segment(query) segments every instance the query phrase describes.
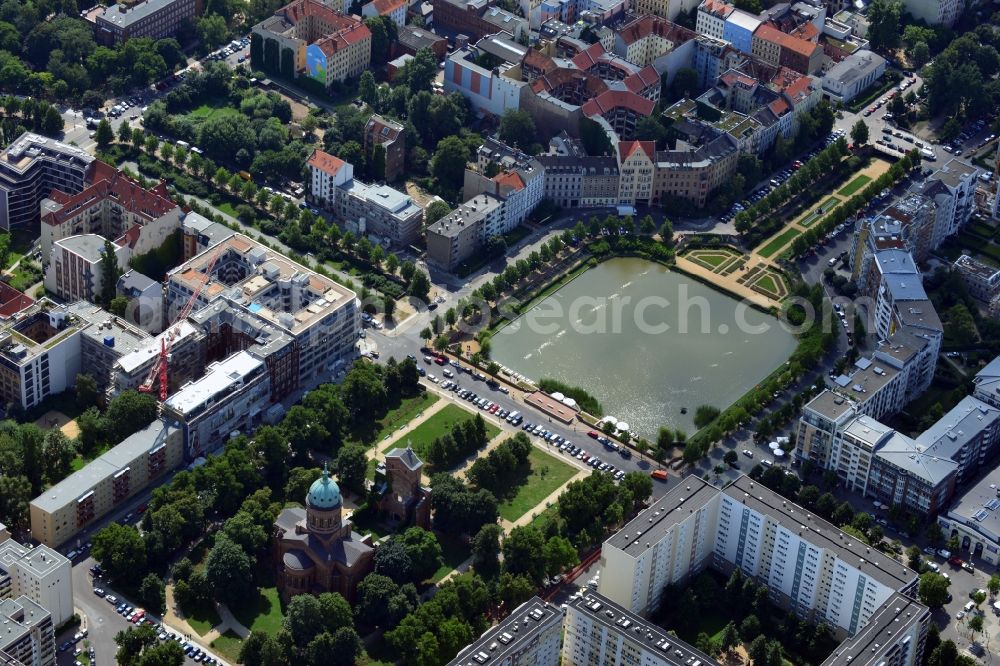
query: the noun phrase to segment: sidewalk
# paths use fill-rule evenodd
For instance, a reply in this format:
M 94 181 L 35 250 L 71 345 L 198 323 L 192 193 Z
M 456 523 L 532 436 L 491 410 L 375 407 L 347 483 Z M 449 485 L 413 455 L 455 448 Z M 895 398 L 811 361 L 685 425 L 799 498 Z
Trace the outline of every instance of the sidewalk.
M 699 264 L 681 256 L 677 256 L 675 260 L 678 269 L 745 300 L 749 301 L 767 310 L 780 302 L 772 300 L 745 285 L 738 282 L 738 278 L 758 264 L 771 265 L 770 263 L 756 255 L 749 255 L 749 260 L 744 270 L 730 275 L 722 275 L 715 273 Z
M 366 453 L 366 457 L 370 460 L 381 461 L 384 457 L 383 450 L 392 444 L 405 448 L 406 442 L 402 439 L 417 427 L 448 404 L 443 398 L 439 400 L 427 408 L 403 427 L 395 431 L 386 439 L 381 440 L 369 448 Z M 425 473 L 422 477 L 422 483 L 429 484 L 429 478 Z

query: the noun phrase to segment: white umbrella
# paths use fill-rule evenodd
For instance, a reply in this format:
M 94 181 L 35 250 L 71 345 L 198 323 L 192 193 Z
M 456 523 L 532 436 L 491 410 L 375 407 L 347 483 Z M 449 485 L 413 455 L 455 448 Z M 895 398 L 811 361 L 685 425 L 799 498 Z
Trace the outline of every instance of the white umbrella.
M 625 432 L 630 430 L 629 424 L 625 422 L 621 421 L 619 422 L 618 422 L 616 427 L 620 431 Z
M 996 610 L 1000 611 L 1000 601 L 998 601 L 994 603 L 993 606 Z
M 576 408 L 577 404 L 575 400 L 571 398 L 567 397 L 562 400 L 563 404 L 567 406 L 572 408 Z
M 773 454 L 775 457 L 779 457 L 779 458 L 785 455 L 785 453 L 782 449 L 778 448 L 777 448 L 773 450 Z
M 771 441 L 769 444 L 769 448 L 773 449 L 771 450 L 778 449 L 780 445 L 775 441 Z
M 564 394 L 560 392 L 555 392 L 551 394 L 551 397 L 556 400 L 561 401 L 565 398 Z
M 615 417 L 611 416 L 606 416 L 602 418 L 601 422 L 604 423 L 610 423 L 614 425 L 618 423 L 618 421 Z

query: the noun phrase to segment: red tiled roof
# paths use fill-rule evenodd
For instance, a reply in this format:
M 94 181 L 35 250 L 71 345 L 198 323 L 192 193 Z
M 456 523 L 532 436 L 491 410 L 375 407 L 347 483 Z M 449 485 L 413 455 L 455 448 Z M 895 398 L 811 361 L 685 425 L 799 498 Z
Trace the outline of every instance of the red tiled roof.
M 346 162 L 317 148 L 306 162 L 310 167 L 314 167 L 332 176 L 337 174 L 341 168 L 345 166 Z
M 407 4 L 406 0 L 372 0 L 368 5 L 372 5 L 376 12 L 381 16 L 385 16 L 402 7 Z
M 734 6 L 720 0 L 705 0 L 698 9 L 710 14 L 722 18 L 726 18 L 735 10 Z
M 525 183 L 519 174 L 513 170 L 496 175 L 493 179 L 500 188 L 506 186 L 515 191 L 520 191 L 525 187 Z
M 781 116 L 790 109 L 789 103 L 780 97 L 773 101 L 768 105 L 773 114 L 777 117 Z
M 596 42 L 583 51 L 577 54 L 571 59 L 575 66 L 582 70 L 587 70 L 596 65 L 599 61 L 601 56 L 605 54 L 606 52 L 603 46 L 600 42 Z
M 659 76 L 656 70 L 653 66 L 649 65 L 638 72 L 627 76 L 623 81 L 624 84 L 631 92 L 638 93 L 654 85 L 659 85 Z
M 343 28 L 319 40 L 315 44 L 328 56 L 332 56 L 339 50 L 371 38 L 371 33 L 367 26 L 353 19 L 350 20 L 354 23 L 348 27 Z
M 144 189 L 141 184 L 119 171 L 110 167 L 110 177 L 107 169 L 99 168 L 91 174 L 101 177 L 79 193 L 71 196 L 49 197 L 62 203 L 61 209 L 44 215 L 42 222 L 52 225 L 58 225 L 80 212 L 80 210 L 110 197 L 131 213 L 143 215 L 151 219 L 158 218 L 178 207 L 167 195 L 166 187 L 161 184 L 151 189 Z
M 819 31 L 813 23 L 807 22 L 796 29 L 793 33 L 795 36 L 808 41 L 814 42 L 818 39 Z
M 545 73 L 555 70 L 557 66 L 551 57 L 533 48 L 529 48 L 522 60 L 522 64 L 532 68 L 537 69 Z
M 0 282 L 0 319 L 7 319 L 24 310 L 31 306 L 35 301 L 6 283 Z
M 730 70 L 719 79 L 728 86 L 732 87 L 737 84 L 741 84 L 751 89 L 758 82 L 754 78 L 740 72 Z
M 654 102 L 629 91 L 608 90 L 584 103 L 581 108 L 584 115 L 589 118 L 598 115 L 604 116 L 616 108 L 622 107 L 632 111 L 638 115 L 645 116 L 651 115 L 655 106 Z
M 695 32 L 654 15 L 646 15 L 630 23 L 619 31 L 619 35 L 626 45 L 630 45 L 654 34 L 663 38 L 679 44 L 689 41 L 697 36 Z
M 770 25 L 765 23 L 760 25 L 754 34 L 755 37 L 779 45 L 782 49 L 786 49 L 807 57 L 811 57 L 816 50 L 821 48 L 816 44 L 782 32 Z
M 623 141 L 619 143 L 620 161 L 624 162 L 626 160 L 637 151 L 642 151 L 652 160 L 655 154 L 655 141 L 650 141 L 631 140 L 633 141 Z
M 291 3 L 276 11 L 276 15 L 281 15 L 294 24 L 309 16 L 318 17 L 334 26 L 335 28 L 346 27 L 347 23 L 354 20 L 349 17 L 337 12 L 329 6 L 317 0 L 293 0 Z
M 372 135 L 375 140 L 380 143 L 394 141 L 398 136 L 402 127 L 387 122 L 373 114 L 366 125 L 366 132 Z
M 786 95 L 795 103 L 809 96 L 810 92 L 810 86 L 811 80 L 807 77 L 801 76 L 780 90 Z

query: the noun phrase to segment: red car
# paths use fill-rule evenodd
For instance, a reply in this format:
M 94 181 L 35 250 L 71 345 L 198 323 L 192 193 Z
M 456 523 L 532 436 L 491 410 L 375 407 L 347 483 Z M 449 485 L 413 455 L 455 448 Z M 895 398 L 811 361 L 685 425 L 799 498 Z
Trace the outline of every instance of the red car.
M 590 438 L 596 439 L 600 436 L 598 432 L 593 430 L 589 430 L 587 434 Z
M 438 356 L 434 358 L 434 362 L 440 366 L 443 366 L 447 364 L 447 358 L 442 356 Z
M 962 559 L 956 556 L 952 556 L 946 561 L 951 565 L 957 567 L 961 567 L 964 563 Z

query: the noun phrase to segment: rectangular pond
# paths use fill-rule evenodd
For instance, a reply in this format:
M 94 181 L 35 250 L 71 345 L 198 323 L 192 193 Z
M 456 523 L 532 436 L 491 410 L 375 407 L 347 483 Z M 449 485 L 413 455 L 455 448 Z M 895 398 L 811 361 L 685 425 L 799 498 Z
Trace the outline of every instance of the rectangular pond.
M 617 257 L 590 269 L 531 308 L 492 336 L 492 359 L 530 379 L 552 378 L 584 389 L 600 401 L 606 414 L 628 423 L 635 434 L 654 440 L 661 424 L 693 435 L 695 408 L 705 404 L 725 409 L 789 358 L 796 346 L 796 338 L 779 320 L 687 276 L 650 261 Z

